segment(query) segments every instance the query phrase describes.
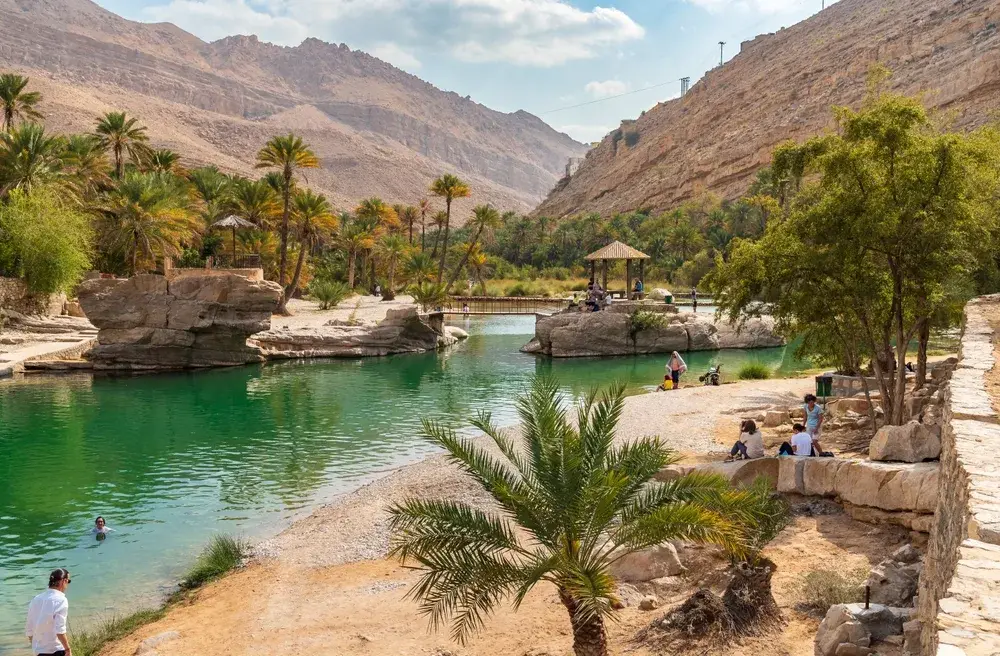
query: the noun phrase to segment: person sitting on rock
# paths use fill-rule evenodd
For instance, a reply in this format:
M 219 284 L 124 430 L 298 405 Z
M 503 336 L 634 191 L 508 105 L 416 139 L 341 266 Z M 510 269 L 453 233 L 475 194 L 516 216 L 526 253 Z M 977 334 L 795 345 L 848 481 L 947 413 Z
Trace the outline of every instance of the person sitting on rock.
M 785 451 L 786 445 L 791 452 L 789 455 L 809 457 L 814 455 L 815 450 L 812 437 L 806 430 L 805 426 L 799 423 L 793 425 L 794 432 L 790 444 L 785 442 L 782 446 L 781 451 Z
M 730 456 L 726 461 L 731 461 L 737 459 L 746 460 L 760 458 L 765 456 L 762 434 L 757 427 L 753 420 L 746 420 L 741 423 L 740 429 L 741 434 L 731 450 Z
M 663 381 L 657 388 L 657 391 L 668 391 L 673 389 L 673 384 L 671 376 L 672 375 L 666 374 Z
M 592 282 L 588 286 L 588 293 L 586 302 L 586 306 L 593 312 L 600 311 L 599 298 L 599 285 Z

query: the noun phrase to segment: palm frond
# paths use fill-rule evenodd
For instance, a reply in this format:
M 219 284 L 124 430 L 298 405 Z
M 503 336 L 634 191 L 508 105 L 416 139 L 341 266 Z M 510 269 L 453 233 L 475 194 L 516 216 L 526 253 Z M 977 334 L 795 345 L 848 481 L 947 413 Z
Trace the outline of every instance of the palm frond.
M 473 548 L 486 553 L 508 550 L 517 552 L 521 549 L 512 527 L 503 519 L 461 503 L 450 501 L 431 501 L 412 499 L 390 507 L 390 527 L 394 533 L 390 555 L 406 559 L 410 554 L 425 555 L 443 551 Z

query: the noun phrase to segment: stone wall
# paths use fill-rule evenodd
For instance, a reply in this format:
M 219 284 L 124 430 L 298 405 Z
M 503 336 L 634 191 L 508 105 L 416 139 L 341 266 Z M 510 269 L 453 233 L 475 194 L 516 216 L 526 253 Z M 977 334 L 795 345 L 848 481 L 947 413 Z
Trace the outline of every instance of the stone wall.
M 0 309 L 10 310 L 21 314 L 30 315 L 56 316 L 62 314 L 66 298 L 64 294 L 31 294 L 23 280 L 12 278 L 0 278 Z
M 170 268 L 163 272 L 168 281 L 186 277 L 217 276 L 238 275 L 245 277 L 252 281 L 264 281 L 263 269 L 259 268 L 235 269 L 229 269 L 187 268 Z
M 939 654 L 951 656 L 986 656 L 1000 653 L 1000 424 L 1000 420 L 987 389 L 987 376 L 995 364 L 993 339 L 994 333 L 983 311 L 1000 305 L 1000 295 L 972 300 L 967 306 L 959 362 L 945 396 L 945 411 L 942 444 L 940 486 L 919 593 L 918 616 L 923 622 L 921 654 L 928 656 Z

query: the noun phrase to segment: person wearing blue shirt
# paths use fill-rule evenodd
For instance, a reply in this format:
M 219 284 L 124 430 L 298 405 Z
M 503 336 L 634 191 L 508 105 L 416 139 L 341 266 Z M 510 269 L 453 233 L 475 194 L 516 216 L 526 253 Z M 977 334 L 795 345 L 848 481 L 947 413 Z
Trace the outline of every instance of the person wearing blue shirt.
M 824 416 L 823 409 L 817 402 L 817 397 L 812 394 L 807 394 L 804 399 L 805 423 L 806 432 L 812 437 L 813 443 L 817 453 L 822 451 L 819 441 L 819 437 L 821 432 Z

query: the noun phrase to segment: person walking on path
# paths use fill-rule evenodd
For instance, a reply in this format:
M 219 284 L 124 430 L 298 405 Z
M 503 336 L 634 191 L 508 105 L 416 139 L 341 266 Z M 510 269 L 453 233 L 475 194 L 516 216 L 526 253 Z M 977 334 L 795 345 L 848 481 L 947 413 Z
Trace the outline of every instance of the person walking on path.
M 673 389 L 678 389 L 680 376 L 682 374 L 688 369 L 686 364 L 677 351 L 673 351 L 670 358 L 667 363 L 666 368 L 667 372 L 671 377 L 673 385 Z
M 25 633 L 31 643 L 33 654 L 40 656 L 71 656 L 71 649 L 67 636 L 68 612 L 69 604 L 65 594 L 71 581 L 69 571 L 64 568 L 59 568 L 50 573 L 48 589 L 34 598 L 29 605 Z

